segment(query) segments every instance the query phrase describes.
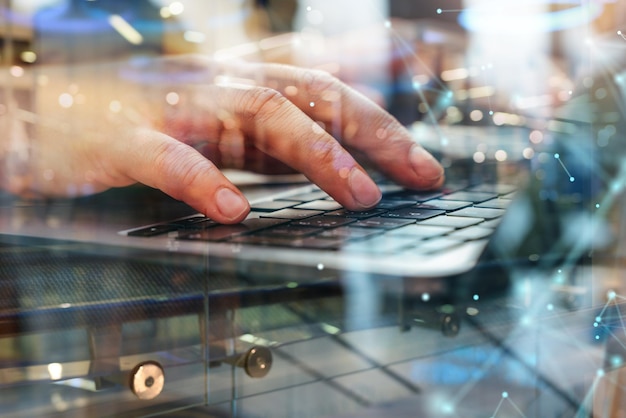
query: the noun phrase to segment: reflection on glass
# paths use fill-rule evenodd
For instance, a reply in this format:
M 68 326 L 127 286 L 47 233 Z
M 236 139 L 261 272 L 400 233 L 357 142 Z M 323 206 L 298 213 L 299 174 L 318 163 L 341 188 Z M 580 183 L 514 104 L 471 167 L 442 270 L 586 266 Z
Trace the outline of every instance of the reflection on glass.
M 241 417 L 364 416 L 505 416 L 615 416 L 626 407 L 621 395 L 624 359 L 624 179 L 626 8 L 619 1 L 536 1 L 511 4 L 488 0 L 403 1 L 191 0 L 19 0 L 0 3 L 0 372 L 0 415 L 9 417 L 63 414 L 82 416 L 212 415 Z M 442 184 L 440 167 L 417 142 L 444 166 L 448 183 Z

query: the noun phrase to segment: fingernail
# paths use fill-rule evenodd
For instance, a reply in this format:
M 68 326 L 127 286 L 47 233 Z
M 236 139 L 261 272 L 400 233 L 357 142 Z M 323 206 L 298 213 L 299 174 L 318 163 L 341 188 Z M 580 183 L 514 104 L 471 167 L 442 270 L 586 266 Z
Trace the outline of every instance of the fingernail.
M 435 180 L 441 177 L 444 173 L 444 169 L 436 159 L 432 155 L 419 145 L 413 145 L 409 154 L 409 160 L 417 176 L 425 180 Z
M 249 211 L 249 205 L 246 199 L 229 188 L 223 187 L 216 193 L 217 205 L 219 211 L 225 218 L 232 219 L 236 219 Z
M 368 208 L 377 204 L 380 200 L 382 196 L 380 190 L 372 180 L 361 170 L 355 167 L 351 171 L 349 178 L 349 183 L 353 197 L 358 204 L 364 208 Z

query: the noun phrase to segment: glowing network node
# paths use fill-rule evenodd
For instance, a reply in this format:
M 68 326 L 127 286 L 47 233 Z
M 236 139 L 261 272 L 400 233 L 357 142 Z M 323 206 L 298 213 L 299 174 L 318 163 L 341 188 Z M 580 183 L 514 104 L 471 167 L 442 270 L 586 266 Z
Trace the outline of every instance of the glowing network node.
M 440 8 L 439 8 L 436 10 L 437 14 L 442 14 L 443 10 Z M 619 31 L 618 34 L 620 33 Z
M 600 204 L 596 204 L 595 206 L 596 208 L 600 208 Z
M 312 102 L 312 100 L 309 104 L 310 107 L 315 107 L 315 102 Z
M 622 39 L 626 40 L 626 35 L 623 34 L 621 30 L 619 30 L 617 31 L 617 35 L 619 35 Z
M 493 110 L 490 110 L 489 113 L 489 115 L 493 116 L 494 114 Z
M 429 293 L 423 293 L 421 296 L 422 301 L 426 302 L 430 300 L 430 296 Z
M 451 414 L 454 412 L 454 408 L 452 404 L 447 403 L 442 405 L 442 412 L 446 413 L 447 414 Z
M 556 153 L 555 152 L 554 157 L 557 161 L 558 160 L 563 169 L 566 173 L 568 177 L 570 182 L 574 182 L 575 181 L 575 177 L 573 177 L 565 165 L 560 158 L 560 154 Z
M 595 321 L 599 323 L 600 321 L 601 323 L 602 318 L 599 316 L 598 315 L 595 319 Z
M 616 295 L 615 291 L 610 291 L 607 293 L 607 297 L 611 300 L 615 298 L 616 296 Z
M 320 271 L 324 270 L 324 264 L 320 263 L 317 265 L 317 269 Z
M 473 298 L 474 301 L 478 301 L 479 299 L 479 295 L 475 294 L 474 293 Z
M 508 396 L 508 392 L 504 391 L 506 392 L 502 392 L 502 398 L 508 398 L 509 394 Z

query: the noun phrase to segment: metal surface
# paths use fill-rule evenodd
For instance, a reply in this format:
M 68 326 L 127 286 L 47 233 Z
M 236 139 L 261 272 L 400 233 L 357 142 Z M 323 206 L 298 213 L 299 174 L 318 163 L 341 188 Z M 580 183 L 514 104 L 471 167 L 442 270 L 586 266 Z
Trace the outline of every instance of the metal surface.
M 133 370 L 130 377 L 130 388 L 134 395 L 143 400 L 150 400 L 156 398 L 162 391 L 164 387 L 165 381 L 164 371 L 160 364 L 153 362 L 145 362 L 137 365 Z

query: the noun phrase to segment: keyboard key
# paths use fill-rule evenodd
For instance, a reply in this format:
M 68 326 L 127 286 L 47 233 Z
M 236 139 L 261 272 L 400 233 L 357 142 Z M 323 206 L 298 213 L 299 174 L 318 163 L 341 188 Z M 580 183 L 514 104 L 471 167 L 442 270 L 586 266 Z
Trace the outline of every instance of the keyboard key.
M 260 236 L 289 237 L 301 237 L 313 235 L 318 233 L 322 231 L 322 229 L 318 228 L 298 226 L 291 224 L 282 224 L 277 226 L 268 228 L 263 230 L 256 233 L 256 235 Z
M 425 209 L 419 207 L 415 207 L 404 208 L 391 211 L 382 215 L 382 217 L 397 218 L 401 218 L 419 220 L 423 220 L 437 216 L 446 213 L 443 210 Z
M 337 202 L 333 200 L 314 200 L 309 202 L 303 203 L 296 206 L 293 208 L 300 209 L 314 210 L 325 211 L 333 211 L 342 208 L 342 205 Z
M 486 238 L 491 235 L 492 235 L 494 230 L 491 228 L 487 228 L 479 226 L 473 226 L 463 229 L 457 230 L 448 235 L 451 239 L 452 238 L 467 240 L 476 240 Z
M 469 187 L 468 190 L 473 191 L 480 192 L 493 193 L 499 195 L 503 195 L 511 193 L 515 191 L 517 187 L 513 185 L 501 184 L 490 184 L 487 183 Z
M 409 219 L 394 218 L 374 217 L 373 218 L 361 219 L 350 225 L 353 227 L 371 228 L 382 229 L 393 229 L 398 228 L 402 226 L 410 224 L 416 221 Z
M 321 238 L 332 239 L 338 239 L 347 240 L 360 239 L 383 233 L 383 231 L 378 229 L 346 226 L 338 227 L 339 228 L 326 229 L 321 232 L 317 236 Z
M 377 208 L 363 211 L 351 211 L 346 209 L 342 209 L 325 213 L 324 216 L 333 216 L 349 218 L 362 219 L 377 216 L 382 214 L 386 212 L 386 211 Z
M 415 205 L 416 201 L 402 200 L 389 200 L 384 198 L 376 205 L 376 209 L 383 210 L 392 210 L 401 208 Z
M 267 228 L 278 225 L 287 221 L 281 219 L 263 218 L 251 218 L 253 219 L 248 219 L 238 224 L 230 225 L 224 225 L 220 224 L 211 228 L 203 230 L 195 231 L 179 232 L 179 236 L 177 238 L 181 240 L 208 241 L 221 241 L 236 236 L 250 233 Z
M 489 200 L 479 204 L 476 204 L 475 207 L 484 208 L 505 209 L 510 205 L 511 201 L 511 200 L 508 199 L 497 198 L 490 200 Z
M 438 191 L 431 191 L 425 192 L 413 191 L 405 190 L 405 191 L 394 193 L 389 194 L 385 196 L 385 200 L 397 200 L 410 201 L 414 203 L 419 203 L 438 198 L 442 196 L 444 192 Z
M 256 203 L 250 206 L 253 211 L 267 212 L 271 212 L 287 208 L 294 206 L 297 202 L 285 200 L 275 200 L 271 201 L 265 201 Z
M 497 218 L 501 216 L 505 213 L 505 210 L 499 209 L 468 207 L 460 210 L 448 213 L 449 216 L 464 217 L 482 218 L 487 219 L 492 219 Z
M 465 201 L 475 203 L 480 203 L 492 199 L 499 197 L 497 194 L 480 192 L 459 191 L 444 196 L 440 199 L 444 200 L 448 200 Z
M 448 211 L 461 209 L 462 208 L 467 207 L 472 205 L 472 202 L 463 201 L 447 200 L 439 199 L 435 199 L 418 205 L 419 208 L 430 209 L 436 209 Z
M 291 219 L 303 219 L 309 217 L 320 215 L 324 213 L 323 211 L 309 210 L 304 210 L 288 208 L 287 209 L 283 209 L 273 212 L 261 215 L 261 218 L 268 218 Z
M 314 190 L 314 191 L 288 196 L 283 197 L 282 199 L 302 202 L 306 202 L 316 200 L 320 200 L 329 197 L 327 193 L 321 190 Z
M 293 225 L 306 226 L 322 228 L 332 228 L 341 226 L 356 222 L 356 219 L 335 217 L 331 216 L 323 216 L 321 215 L 299 220 L 296 220 L 292 222 Z
M 461 217 L 456 217 L 444 215 L 421 221 L 417 224 L 421 225 L 425 225 L 442 226 L 456 228 L 463 228 L 483 222 L 484 220 L 483 218 Z
M 177 220 L 147 227 L 128 232 L 128 236 L 145 237 L 151 237 L 184 229 L 203 229 L 218 225 L 216 222 L 202 215 Z
M 485 221 L 480 224 L 480 226 L 486 228 L 490 228 L 494 229 L 500 224 L 501 220 L 500 218 L 496 218 L 491 220 Z
M 386 235 L 381 235 L 365 240 L 348 243 L 341 248 L 342 251 L 372 254 L 391 254 L 400 251 L 405 248 L 414 246 L 419 242 L 419 238 L 398 236 L 394 237 Z

